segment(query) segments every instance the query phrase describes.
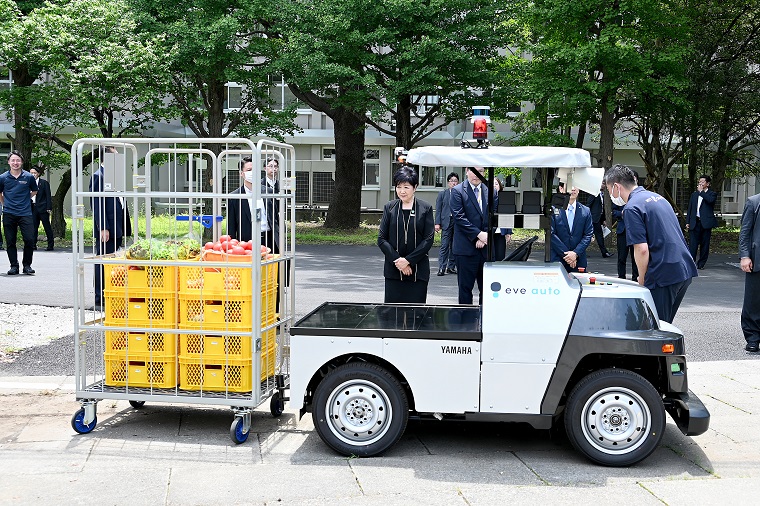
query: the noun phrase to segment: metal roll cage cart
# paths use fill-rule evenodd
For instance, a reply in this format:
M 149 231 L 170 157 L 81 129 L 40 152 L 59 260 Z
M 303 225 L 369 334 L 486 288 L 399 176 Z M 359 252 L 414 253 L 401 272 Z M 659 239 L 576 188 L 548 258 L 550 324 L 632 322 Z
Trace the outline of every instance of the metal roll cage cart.
M 97 423 L 97 402 L 102 399 L 127 400 L 136 410 L 148 402 L 157 402 L 230 406 L 235 414 L 229 435 L 235 444 L 245 442 L 249 435 L 252 410 L 269 400 L 273 417 L 282 414 L 290 377 L 289 329 L 294 320 L 295 156 L 293 146 L 269 140 L 227 139 L 145 138 L 86 138 L 77 140 L 72 147 L 72 225 L 75 325 L 75 394 L 82 407 L 71 418 L 72 429 L 81 434 L 92 432 Z M 251 210 L 251 238 L 262 237 L 262 214 L 275 210 L 278 215 L 276 234 L 280 251 L 259 251 L 258 240 L 249 242 L 250 255 L 203 250 L 204 241 L 215 241 L 226 233 L 225 219 L 234 200 L 242 214 Z M 129 221 L 132 231 L 117 252 L 98 255 L 86 209 L 97 203 L 102 215 L 92 219 L 120 221 L 125 232 Z M 267 159 L 279 161 L 278 193 L 264 192 L 259 180 Z M 244 156 L 252 157 L 254 180 L 250 192 L 231 192 L 241 187 L 239 163 Z M 102 269 L 103 306 L 93 308 L 91 279 L 96 269 Z M 101 184 L 91 188 L 91 179 L 98 170 Z M 175 219 L 157 219 L 162 211 Z M 142 257 L 131 253 L 130 245 L 141 251 Z

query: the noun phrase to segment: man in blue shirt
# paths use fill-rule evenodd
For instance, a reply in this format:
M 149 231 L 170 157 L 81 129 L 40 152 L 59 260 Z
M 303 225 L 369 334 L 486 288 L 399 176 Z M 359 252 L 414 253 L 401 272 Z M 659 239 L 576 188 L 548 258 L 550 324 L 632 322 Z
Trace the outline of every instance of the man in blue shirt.
M 0 202 L 3 206 L 3 222 L 8 256 L 11 268 L 6 274 L 11 275 L 19 275 L 19 267 L 17 251 L 17 233 L 20 227 L 24 243 L 23 260 L 23 273 L 30 275 L 36 272 L 31 268 L 34 244 L 34 237 L 33 218 L 31 197 L 36 195 L 38 187 L 34 177 L 28 172 L 23 170 L 24 159 L 18 151 L 12 151 L 8 156 L 8 162 L 10 170 L 0 175 Z
M 625 205 L 625 225 L 628 245 L 633 245 L 634 257 L 639 272 L 638 283 L 650 289 L 660 319 L 671 324 L 693 277 L 698 276 L 696 265 L 690 253 L 672 206 L 664 197 L 638 186 L 633 171 L 625 165 L 615 165 L 606 172 L 604 180 L 614 204 Z

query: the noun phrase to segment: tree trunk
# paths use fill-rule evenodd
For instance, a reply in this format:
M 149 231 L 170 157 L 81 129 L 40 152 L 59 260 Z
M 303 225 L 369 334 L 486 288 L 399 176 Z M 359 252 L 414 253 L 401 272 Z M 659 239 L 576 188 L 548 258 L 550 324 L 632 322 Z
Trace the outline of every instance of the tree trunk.
M 598 159 L 601 166 L 605 168 L 605 171 L 613 165 L 614 133 L 615 121 L 613 111 L 609 110 L 607 98 L 603 98 L 601 106 L 600 132 L 599 153 Z
M 63 173 L 56 192 L 52 197 L 52 212 L 51 223 L 55 238 L 65 238 L 66 232 L 66 224 L 64 214 L 64 202 L 71 185 L 71 170 L 69 169 Z
M 396 111 L 396 146 L 408 149 L 412 148 L 411 141 L 412 137 L 411 118 L 411 99 L 409 95 L 405 95 L 399 102 Z
M 579 126 L 578 129 L 578 133 L 576 141 L 576 148 L 582 149 L 585 138 L 585 136 L 587 128 L 587 121 L 583 121 Z
M 328 228 L 349 229 L 359 227 L 360 218 L 362 174 L 364 154 L 365 131 L 364 120 L 353 112 L 344 108 L 337 108 L 333 116 L 336 153 L 335 190 L 331 197 L 325 225 Z
M 20 152 L 24 160 L 24 164 L 23 169 L 28 171 L 32 166 L 32 156 L 34 144 L 34 138 L 29 130 L 29 120 L 33 109 L 28 100 L 18 100 L 13 112 L 14 128 L 14 149 Z M 11 69 L 13 79 L 14 93 L 18 94 L 25 95 L 29 87 L 33 85 L 37 76 L 31 74 L 26 66 Z

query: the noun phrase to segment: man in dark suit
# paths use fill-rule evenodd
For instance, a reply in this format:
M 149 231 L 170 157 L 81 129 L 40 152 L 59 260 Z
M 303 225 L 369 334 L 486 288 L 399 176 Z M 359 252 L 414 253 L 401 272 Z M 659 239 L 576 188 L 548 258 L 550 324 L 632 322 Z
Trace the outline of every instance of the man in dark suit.
M 689 232 L 689 250 L 696 264 L 698 269 L 704 269 L 708 258 L 711 233 L 711 229 L 717 226 L 717 221 L 714 214 L 714 208 L 717 198 L 717 192 L 710 190 L 711 176 L 703 175 L 699 177 L 697 190 L 691 195 L 688 207 L 686 228 Z M 697 259 L 697 251 L 698 247 L 700 251 L 699 259 Z
M 279 199 L 263 197 L 266 210 L 266 215 L 268 222 L 267 226 L 262 227 L 267 229 L 267 233 L 262 236 L 262 243 L 271 249 L 275 253 L 279 253 L 279 210 L 280 204 Z M 265 170 L 266 174 L 261 180 L 261 194 L 278 194 L 280 190 L 278 175 L 279 171 L 279 163 L 276 158 L 272 157 L 266 160 Z
M 275 206 L 274 199 L 268 198 L 265 205 L 263 199 L 259 199 L 255 204 L 245 199 L 228 199 L 227 228 L 228 235 L 240 241 L 251 241 L 253 228 L 252 223 L 252 206 L 255 205 L 262 215 L 260 244 L 267 246 L 275 253 L 279 252 L 278 234 L 274 233 L 278 224 L 277 215 L 273 216 Z M 246 156 L 239 161 L 240 177 L 243 184 L 231 193 L 236 194 L 248 194 L 252 193 L 253 184 L 252 157 Z M 275 190 L 265 184 L 261 184 L 260 192 L 262 196 Z
M 757 218 L 760 213 L 760 194 L 756 194 L 747 200 L 743 211 L 739 239 L 740 268 L 745 272 L 745 286 L 744 297 L 741 315 L 741 325 L 746 342 L 745 351 L 754 352 L 760 351 L 760 223 Z
M 451 211 L 450 201 L 452 189 L 459 183 L 459 177 L 457 173 L 451 172 L 447 177 L 447 188 L 441 191 L 436 198 L 435 213 L 435 231 L 441 233 L 441 244 L 439 252 L 438 267 L 439 265 L 437 276 L 443 276 L 446 272 L 456 274 L 455 259 L 451 251 L 454 222 Z
M 121 248 L 124 237 L 132 234 L 130 214 L 124 205 L 123 198 L 116 196 L 108 196 L 104 189 L 104 168 L 103 163 L 104 153 L 116 153 L 116 149 L 110 146 L 100 150 L 99 156 L 101 164 L 92 176 L 89 187 L 89 192 L 101 192 L 103 196 L 90 198 L 93 214 L 93 231 L 97 256 L 113 253 Z M 103 296 L 103 283 L 104 269 L 102 264 L 95 264 L 95 310 L 102 310 Z
M 593 235 L 592 219 L 589 208 L 577 202 L 577 197 L 579 192 L 577 188 L 571 190 L 567 211 L 554 207 L 551 219 L 551 262 L 561 261 L 567 272 L 578 272 L 579 268 L 587 268 L 586 250 L 590 243 Z
M 591 213 L 593 230 L 594 235 L 601 252 L 603 258 L 607 258 L 613 255 L 605 247 L 603 228 L 606 224 L 606 219 L 604 211 L 604 199 L 603 194 L 604 188 L 603 186 L 595 196 L 591 196 L 587 202 L 587 206 Z
M 466 172 L 466 180 L 452 189 L 450 199 L 451 210 L 454 221 L 454 232 L 452 253 L 456 256 L 456 264 L 458 272 L 458 299 L 460 304 L 472 304 L 473 300 L 472 290 L 477 281 L 480 294 L 478 302 L 482 303 L 483 286 L 483 266 L 487 258 L 488 228 L 488 202 L 491 198 L 491 209 L 495 209 L 498 204 L 498 198 L 486 186 L 477 175 L 483 173 L 483 169 L 479 167 L 469 167 Z
M 638 269 L 634 259 L 633 246 L 627 244 L 624 216 L 624 210 L 625 206 L 612 205 L 612 215 L 617 221 L 616 229 L 617 243 L 617 265 L 618 277 L 621 279 L 626 279 L 626 265 L 628 256 L 630 253 L 632 274 L 632 280 L 637 280 L 638 276 Z
M 30 172 L 36 179 L 38 187 L 38 191 L 36 196 L 32 197 L 33 205 L 34 237 L 34 249 L 37 249 L 39 223 L 42 222 L 47 239 L 47 251 L 54 251 L 54 237 L 52 228 L 50 222 L 50 215 L 52 211 L 52 198 L 49 182 L 40 178 L 44 173 L 44 166 L 39 166 L 30 170 Z

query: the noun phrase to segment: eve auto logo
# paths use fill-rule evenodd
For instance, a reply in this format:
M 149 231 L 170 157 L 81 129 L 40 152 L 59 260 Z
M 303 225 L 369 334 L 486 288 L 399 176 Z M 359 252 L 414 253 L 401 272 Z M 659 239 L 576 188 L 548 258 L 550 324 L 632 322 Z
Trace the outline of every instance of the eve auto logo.
M 504 287 L 503 293 L 507 295 L 528 295 L 528 294 L 537 296 L 546 295 L 560 295 L 561 291 L 559 288 L 545 287 L 539 288 L 537 287 L 530 289 L 522 287 Z M 490 287 L 494 297 L 498 297 L 500 292 L 502 291 L 502 285 L 498 282 L 493 282 Z

